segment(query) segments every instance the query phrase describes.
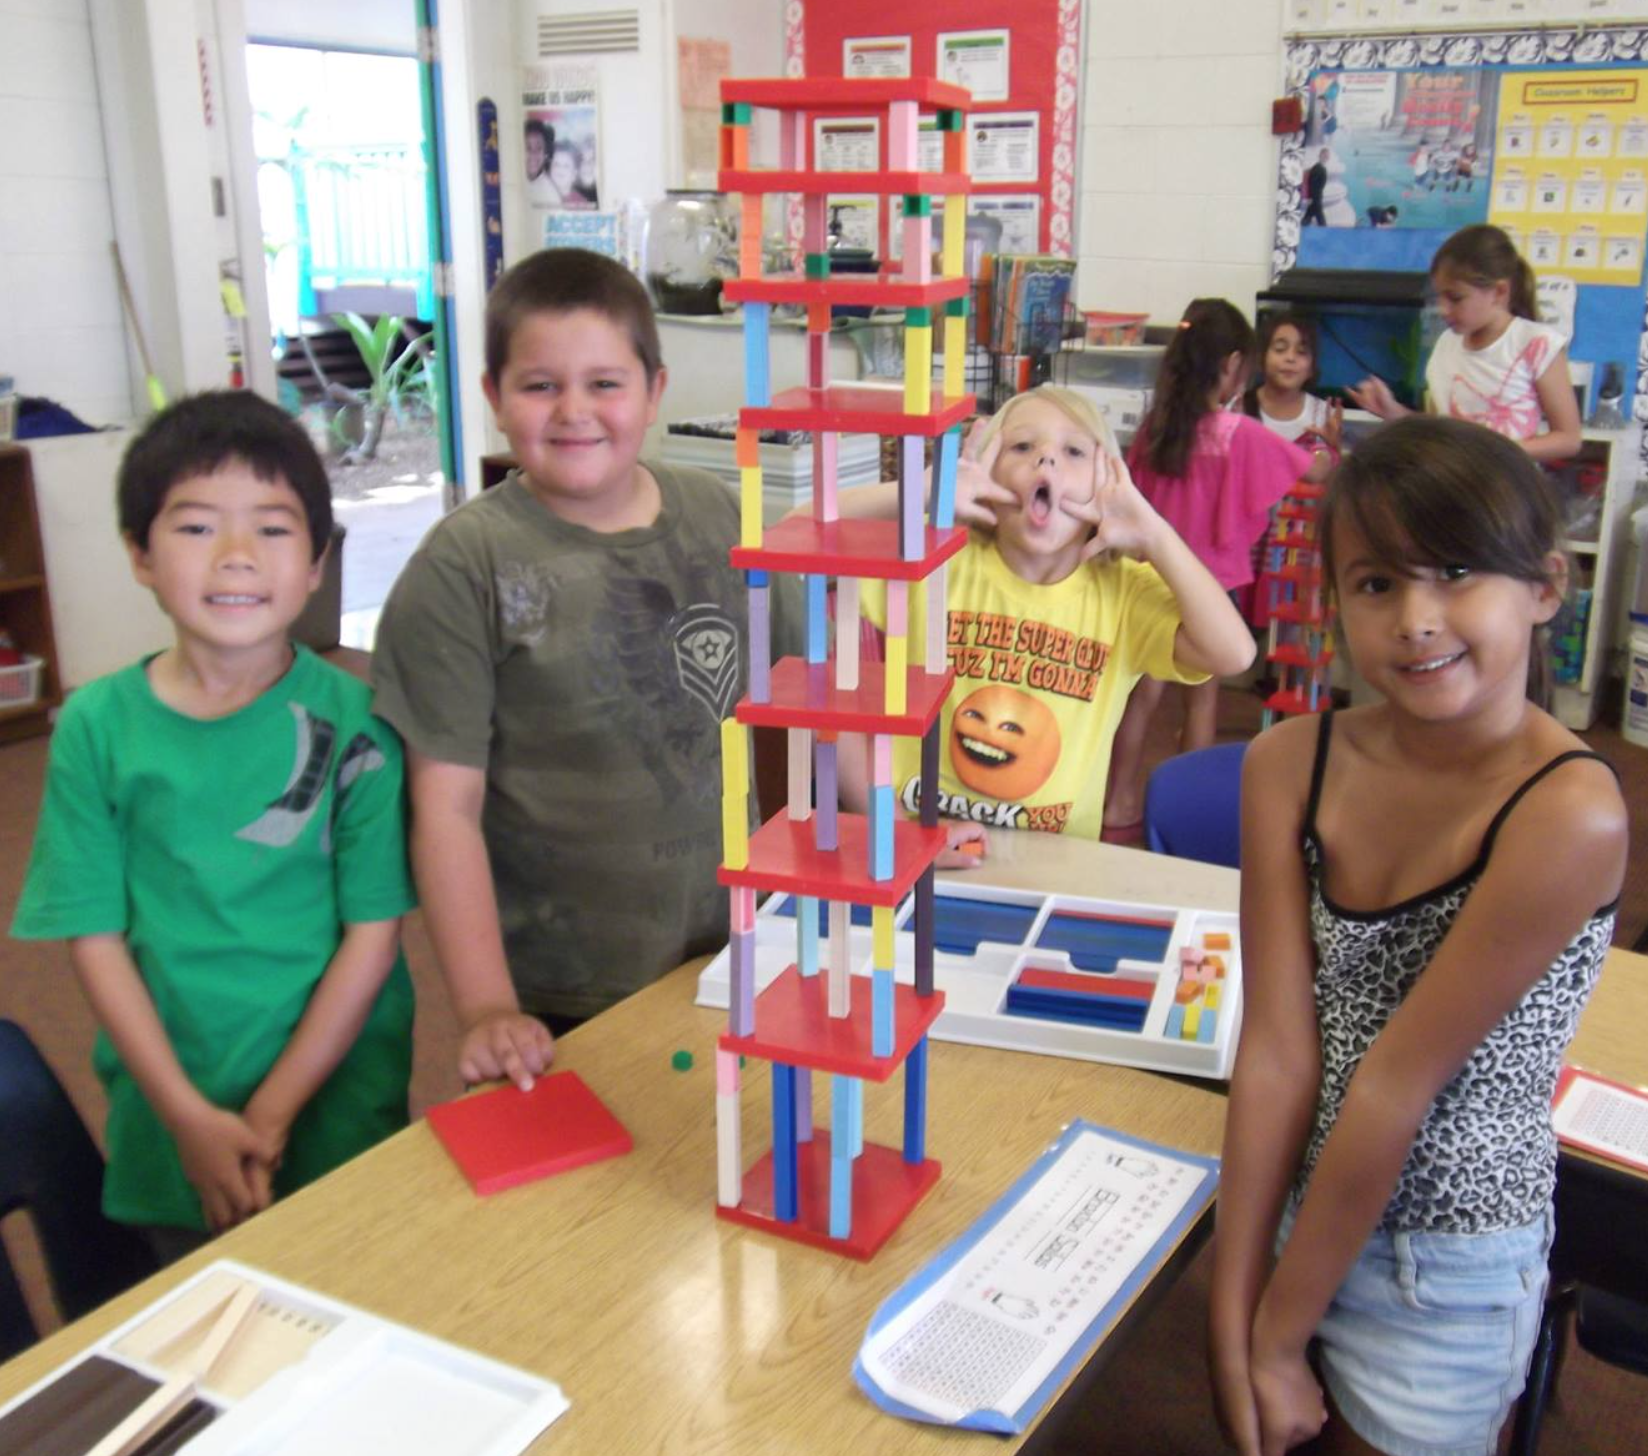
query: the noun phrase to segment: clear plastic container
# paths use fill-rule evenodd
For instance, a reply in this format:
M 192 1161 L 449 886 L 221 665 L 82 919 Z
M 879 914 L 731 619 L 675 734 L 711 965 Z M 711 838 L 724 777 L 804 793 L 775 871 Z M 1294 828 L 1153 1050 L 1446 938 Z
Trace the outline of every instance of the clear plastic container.
M 692 315 L 720 314 L 722 281 L 738 277 L 738 216 L 735 200 L 715 191 L 673 190 L 649 209 L 645 251 L 645 278 L 659 312 Z
M 14 441 L 16 434 L 18 407 L 18 398 L 13 377 L 8 375 L 0 375 L 0 443 Z

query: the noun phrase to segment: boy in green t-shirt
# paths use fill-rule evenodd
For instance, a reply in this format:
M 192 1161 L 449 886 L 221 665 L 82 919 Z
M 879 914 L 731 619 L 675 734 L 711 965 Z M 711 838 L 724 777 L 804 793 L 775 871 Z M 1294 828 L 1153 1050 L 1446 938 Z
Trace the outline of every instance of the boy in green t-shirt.
M 127 450 L 118 477 L 119 522 L 138 582 L 151 589 L 175 628 L 171 647 L 73 693 L 54 729 L 43 807 L 13 935 L 68 939 L 73 966 L 101 1026 L 93 1059 L 110 1099 L 103 1208 L 111 1218 L 142 1227 L 165 1259 L 240 1221 L 406 1125 L 413 991 L 399 948 L 399 918 L 415 904 L 406 864 L 401 750 L 394 733 L 372 717 L 367 687 L 289 640 L 289 630 L 319 581 L 332 523 L 329 481 L 303 429 L 274 406 L 251 394 L 222 392 L 187 398 L 155 417 Z
M 406 738 L 413 809 L 412 854 L 425 916 L 463 1032 L 458 1070 L 470 1082 L 506 1076 L 524 1086 L 548 1065 L 555 1036 L 697 955 L 727 943 L 728 896 L 715 879 L 721 853 L 720 727 L 744 691 L 746 583 L 728 560 L 740 528 L 734 494 L 712 474 L 640 459 L 666 383 L 656 325 L 645 288 L 618 262 L 581 249 L 556 249 L 531 256 L 505 272 L 487 299 L 485 392 L 519 466 L 506 480 L 451 512 L 429 534 L 396 583 L 380 620 L 373 662 L 376 710 Z M 770 636 L 774 652 L 798 651 L 801 638 L 794 578 L 773 579 Z

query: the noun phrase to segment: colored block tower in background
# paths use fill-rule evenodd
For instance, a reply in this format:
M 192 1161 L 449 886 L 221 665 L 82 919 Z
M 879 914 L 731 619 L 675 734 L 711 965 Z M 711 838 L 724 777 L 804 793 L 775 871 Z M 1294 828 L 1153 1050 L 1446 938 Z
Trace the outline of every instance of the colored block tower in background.
M 953 680 L 946 651 L 945 565 L 967 538 L 952 518 L 960 427 L 975 405 L 961 387 L 968 284 L 961 261 L 966 199 L 964 89 L 927 79 L 737 80 L 722 82 L 721 190 L 742 195 L 741 277 L 724 285 L 724 296 L 743 305 L 746 405 L 740 412 L 741 534 L 731 560 L 750 585 L 750 691 L 724 726 L 724 862 L 718 878 L 732 893 L 729 1026 L 717 1046 L 718 1214 L 735 1222 L 868 1259 L 940 1176 L 939 1164 L 926 1155 L 927 1032 L 944 1005 L 933 984 L 933 867 L 946 838 L 937 821 L 938 717 Z M 825 376 L 832 305 L 905 308 L 904 387 L 833 385 Z M 836 463 L 841 432 L 898 437 L 899 511 L 896 521 L 839 520 Z M 829 193 L 873 194 L 882 200 L 882 242 L 897 219 L 904 246 L 898 272 L 831 276 L 826 227 Z M 810 430 L 814 449 L 813 515 L 762 528 L 758 437 L 763 429 Z M 882 117 L 885 166 L 871 173 L 820 172 L 811 164 L 811 118 L 831 114 Z M 747 726 L 787 729 L 789 804 L 752 835 L 748 833 Z M 796 960 L 758 996 L 755 991 L 755 893 L 784 892 L 796 897 Z M 802 575 L 808 614 L 805 655 L 767 666 L 769 576 L 775 571 Z M 763 275 L 760 229 L 765 194 L 800 194 L 804 223 L 802 268 L 795 274 Z M 767 336 L 774 303 L 807 307 L 807 380 L 800 386 L 775 391 Z M 744 1060 L 770 1062 L 773 1148 L 745 1169 L 740 1111 Z M 904 1069 L 903 1148 L 864 1142 L 864 1085 L 886 1083 Z M 858 606 L 863 578 L 886 583 L 886 662 L 860 667 Z M 868 814 L 838 811 L 839 734 L 867 739 Z M 897 805 L 892 770 L 894 736 L 922 739 L 920 822 L 906 821 Z M 777 112 L 780 155 L 776 169 L 752 164 L 750 130 L 755 109 Z M 895 977 L 895 915 L 913 891 L 913 986 Z M 944 149 L 941 173 L 918 170 L 921 109 L 934 113 Z M 870 976 L 855 973 L 852 907 L 870 907 Z M 813 1125 L 814 1073 L 829 1075 L 828 1128 Z M 910 592 L 926 592 L 928 632 L 910 642 Z M 944 198 L 939 261 L 934 267 L 934 195 Z M 834 581 L 835 651 L 830 651 L 829 602 Z M 930 506 L 925 478 L 930 444 L 933 484 Z M 941 373 L 934 385 L 935 322 Z
M 1259 590 L 1268 592 L 1269 626 L 1267 661 L 1273 665 L 1277 687 L 1266 700 L 1262 721 L 1267 728 L 1280 716 L 1319 712 L 1331 706 L 1329 679 L 1333 654 L 1332 614 L 1324 592 L 1324 572 L 1318 523 L 1323 487 L 1299 481 L 1278 507 Z

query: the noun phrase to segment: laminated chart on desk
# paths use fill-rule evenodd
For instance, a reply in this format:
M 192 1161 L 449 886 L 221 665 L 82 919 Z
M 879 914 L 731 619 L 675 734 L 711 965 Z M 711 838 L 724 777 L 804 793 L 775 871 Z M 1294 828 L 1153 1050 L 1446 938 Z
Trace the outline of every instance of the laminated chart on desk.
M 191 1456 L 359 1456 L 366 1452 L 394 1452 L 398 1456 L 517 1456 L 569 1407 L 556 1384 L 234 1262 L 219 1259 L 144 1309 L 78 1356 L 0 1407 L 0 1453 L 28 1452 L 30 1456 L 84 1456 L 95 1447 L 120 1450 L 187 1449 Z M 214 1344 L 214 1327 L 237 1302 L 247 1307 L 223 1343 Z
M 1077 1120 L 971 1229 L 887 1300 L 874 1315 L 853 1371 L 858 1384 L 885 1411 L 909 1419 L 1007 1434 L 1023 1432 L 1075 1367 L 1085 1361 L 1211 1203 L 1218 1185 L 1218 1160 L 1161 1147 Z
M 937 1039 L 1138 1067 L 1226 1081 L 1234 1064 L 1242 1011 L 1242 969 L 1236 913 L 1127 903 L 950 881 L 938 886 L 934 899 L 933 977 L 947 1000 L 930 1034 Z M 801 917 L 818 912 L 793 896 L 775 893 L 760 906 L 755 919 L 755 985 L 762 990 L 801 958 L 800 948 L 816 930 Z M 901 985 L 914 982 L 913 896 L 897 908 L 894 975 Z M 697 1005 L 727 1007 L 730 952 L 724 949 L 699 975 Z M 868 911 L 854 910 L 850 932 L 851 965 L 858 974 L 871 965 L 873 940 Z

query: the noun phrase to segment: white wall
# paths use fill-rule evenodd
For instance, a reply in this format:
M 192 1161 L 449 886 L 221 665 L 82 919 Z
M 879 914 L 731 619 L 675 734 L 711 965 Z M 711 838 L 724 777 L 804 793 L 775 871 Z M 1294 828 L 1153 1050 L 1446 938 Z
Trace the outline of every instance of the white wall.
M 251 39 L 313 46 L 378 51 L 407 55 L 415 54 L 416 14 L 414 0 L 323 0 L 245 0 L 246 28 Z
M 0 373 L 14 375 L 21 393 L 53 397 L 93 424 L 124 421 L 132 414 L 121 309 L 109 247 L 114 231 L 87 0 L 0 0 Z
M 1149 313 L 1156 322 L 1173 322 L 1193 296 L 1225 296 L 1251 315 L 1254 293 L 1269 285 L 1277 150 L 1269 129 L 1271 101 L 1282 92 L 1281 17 L 1276 0 L 1174 0 L 1168 5 L 1134 0 L 1087 0 L 1084 43 L 1086 71 L 1082 114 L 1078 286 L 1080 306 Z

